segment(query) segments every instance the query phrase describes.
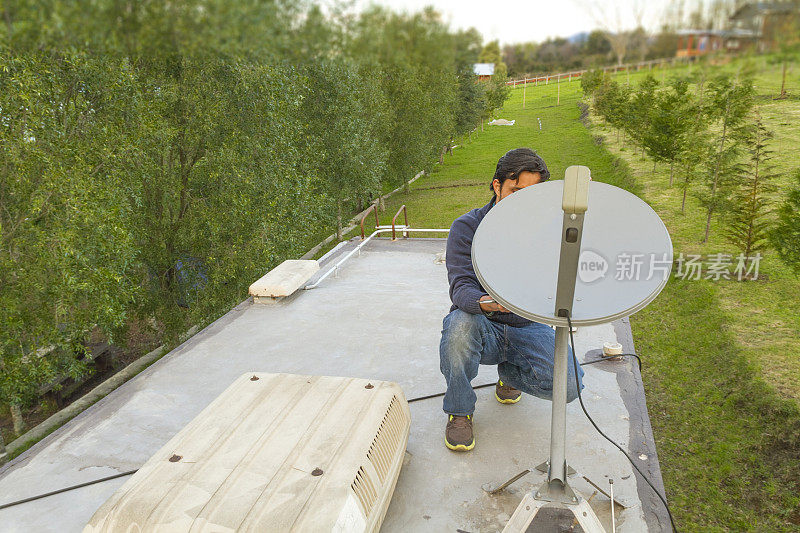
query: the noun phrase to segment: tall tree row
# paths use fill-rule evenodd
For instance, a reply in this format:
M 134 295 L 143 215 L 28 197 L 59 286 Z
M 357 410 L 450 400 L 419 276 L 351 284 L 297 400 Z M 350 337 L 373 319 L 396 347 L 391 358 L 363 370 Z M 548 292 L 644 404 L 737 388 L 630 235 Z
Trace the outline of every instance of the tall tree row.
M 433 164 L 453 137 L 472 130 L 491 105 L 471 69 L 483 46 L 476 31 L 451 32 L 432 9 L 404 16 L 378 7 L 352 17 L 335 5 L 324 12 L 310 3 L 279 0 L 245 3 L 216 0 L 78 0 L 7 1 L 0 8 L 0 264 L 0 403 L 16 412 L 36 400 L 42 386 L 62 376 L 79 376 L 91 367 L 83 356 L 85 339 L 92 331 L 119 342 L 132 322 L 145 324 L 169 340 L 192 324 L 218 315 L 242 298 L 248 284 L 284 259 L 299 256 L 330 230 L 338 232 L 359 206 Z
M 598 70 L 587 74 L 581 82 L 584 93 L 591 97 L 594 109 L 617 133 L 618 138 L 624 133 L 642 152 L 647 153 L 656 165 L 660 162 L 670 166 L 668 187 L 673 187 L 676 171 L 681 191 L 681 213 L 685 212 L 687 195 L 695 195 L 702 210 L 703 228 L 699 241 L 708 242 L 714 221 L 718 221 L 723 238 L 748 258 L 772 245 L 786 263 L 800 271 L 795 237 L 800 227 L 796 213 L 797 191 L 791 192 L 775 217 L 776 189 L 773 183 L 776 176 L 772 165 L 771 132 L 765 127 L 756 107 L 752 80 L 748 74 L 734 75 L 725 73 L 709 78 L 702 72 L 699 79 L 676 78 L 663 85 L 649 75 L 638 87 L 628 90 Z

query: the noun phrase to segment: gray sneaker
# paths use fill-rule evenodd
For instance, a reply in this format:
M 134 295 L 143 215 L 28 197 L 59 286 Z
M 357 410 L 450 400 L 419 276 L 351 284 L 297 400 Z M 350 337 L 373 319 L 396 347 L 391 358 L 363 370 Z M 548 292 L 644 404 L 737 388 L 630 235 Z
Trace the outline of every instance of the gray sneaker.
M 446 446 L 451 450 L 458 451 L 468 451 L 473 449 L 475 445 L 475 440 L 473 432 L 472 415 L 463 416 L 449 415 L 446 428 L 445 441 Z

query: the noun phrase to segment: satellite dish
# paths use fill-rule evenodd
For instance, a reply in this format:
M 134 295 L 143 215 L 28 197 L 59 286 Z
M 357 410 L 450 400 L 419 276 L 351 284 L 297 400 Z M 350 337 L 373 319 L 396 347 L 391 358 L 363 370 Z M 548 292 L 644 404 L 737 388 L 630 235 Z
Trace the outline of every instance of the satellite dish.
M 587 533 L 603 533 L 603 527 L 587 502 L 574 492 L 567 481 L 566 444 L 566 412 L 568 361 L 569 319 L 575 326 L 601 324 L 636 312 L 654 299 L 668 281 L 672 265 L 672 243 L 664 224 L 652 209 L 638 197 L 614 186 L 590 181 L 590 169 L 584 166 L 572 166 L 566 169 L 564 180 L 534 185 L 508 196 L 489 211 L 476 230 L 472 246 L 472 261 L 475 273 L 488 293 L 506 308 L 528 319 L 555 326 L 550 453 L 549 462 L 540 465 L 548 471 L 548 480 L 538 489 L 527 494 L 507 524 L 504 532 L 514 533 L 528 530 L 538 511 L 550 502 L 569 509 Z
M 665 286 L 671 271 L 673 255 L 670 236 L 662 221 L 649 205 L 636 196 L 620 188 L 600 182 L 588 181 L 588 207 L 585 211 L 571 319 L 574 326 L 602 324 L 635 313 L 653 300 Z M 562 202 L 565 181 L 558 180 L 527 187 L 505 198 L 489 211 L 477 229 L 472 243 L 472 259 L 474 270 L 482 285 L 493 298 L 509 310 L 528 319 L 554 326 L 567 326 L 566 318 L 557 316 L 556 297 L 565 213 Z

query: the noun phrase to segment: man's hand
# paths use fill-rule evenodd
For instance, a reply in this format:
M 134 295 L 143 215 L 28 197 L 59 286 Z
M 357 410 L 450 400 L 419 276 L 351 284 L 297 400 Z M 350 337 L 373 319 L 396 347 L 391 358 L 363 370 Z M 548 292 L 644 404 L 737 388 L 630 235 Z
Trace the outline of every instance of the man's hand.
M 484 295 L 478 301 L 481 308 L 484 312 L 501 312 L 505 313 L 509 312 L 508 310 L 498 303 L 493 300 L 490 295 Z

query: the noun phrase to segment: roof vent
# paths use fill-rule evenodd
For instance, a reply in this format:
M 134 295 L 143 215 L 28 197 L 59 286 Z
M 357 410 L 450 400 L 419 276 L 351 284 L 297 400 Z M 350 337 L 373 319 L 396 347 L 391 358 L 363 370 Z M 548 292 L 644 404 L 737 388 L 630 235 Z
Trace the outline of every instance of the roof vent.
M 309 281 L 320 268 L 319 263 L 315 260 L 286 260 L 249 286 L 249 293 L 253 298 L 254 303 L 275 303 L 295 292 L 308 281 Z
M 400 446 L 405 448 L 404 419 L 402 409 L 397 398 L 393 397 L 370 448 L 367 457 L 377 472 L 381 484 L 385 481 L 392 468 L 392 463 Z
M 168 530 L 173 531 L 378 531 L 387 510 L 401 467 L 410 429 L 410 410 L 398 384 L 351 378 L 305 376 L 249 372 L 239 378 L 149 460 L 94 515 L 83 532 Z

